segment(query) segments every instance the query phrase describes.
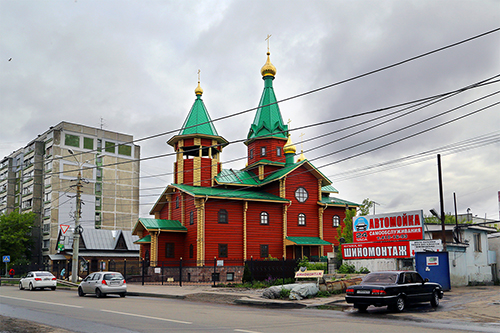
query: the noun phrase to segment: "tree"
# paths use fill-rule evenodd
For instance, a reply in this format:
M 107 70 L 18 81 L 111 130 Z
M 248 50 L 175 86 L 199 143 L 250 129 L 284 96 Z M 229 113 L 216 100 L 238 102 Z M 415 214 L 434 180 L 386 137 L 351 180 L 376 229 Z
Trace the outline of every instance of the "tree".
M 35 214 L 32 212 L 21 214 L 16 210 L 11 213 L 6 215 L 4 214 L 0 215 L 0 253 L 3 255 L 10 255 L 12 264 L 17 262 L 15 261 L 20 261 L 31 258 L 31 250 L 33 242 L 31 235 L 31 229 L 33 226 L 35 219 Z
M 353 224 L 353 219 L 356 215 L 356 209 L 346 209 L 346 216 L 344 219 L 344 228 L 340 231 L 337 239 L 344 238 L 344 243 L 353 243 L 353 229 L 352 222 Z M 359 210 L 360 216 L 364 216 L 369 214 L 370 207 L 373 207 L 374 202 L 366 198 L 358 208 Z
M 369 198 L 365 198 L 367 199 L 364 199 L 360 207 L 359 208 L 360 212 L 360 216 L 364 216 L 369 214 L 369 210 L 373 207 L 374 203 L 373 201 L 369 200 Z

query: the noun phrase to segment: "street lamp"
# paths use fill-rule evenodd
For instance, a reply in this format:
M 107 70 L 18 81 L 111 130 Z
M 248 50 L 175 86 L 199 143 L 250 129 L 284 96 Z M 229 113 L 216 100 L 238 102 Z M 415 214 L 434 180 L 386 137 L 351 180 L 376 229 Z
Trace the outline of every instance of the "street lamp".
M 81 195 L 82 191 L 81 166 L 82 166 L 75 156 L 73 151 L 69 148 L 68 151 L 75 159 L 78 164 L 78 172 L 76 188 L 76 203 L 75 222 L 75 226 L 73 234 L 73 243 L 72 266 L 72 282 L 77 284 L 79 272 L 78 258 L 79 256 L 79 244 L 80 230 L 80 226 L 79 222 L 81 213 Z

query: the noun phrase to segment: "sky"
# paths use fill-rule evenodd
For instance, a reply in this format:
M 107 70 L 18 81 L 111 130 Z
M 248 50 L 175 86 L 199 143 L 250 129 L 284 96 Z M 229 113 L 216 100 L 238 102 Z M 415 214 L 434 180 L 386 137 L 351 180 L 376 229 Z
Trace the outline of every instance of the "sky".
M 489 84 L 467 90 L 434 104 L 406 109 L 389 107 L 461 89 L 500 74 L 500 30 L 422 57 L 418 56 L 490 31 L 500 27 L 500 1 L 295 1 L 112 1 L 70 0 L 48 1 L 0 0 L 0 157 L 6 156 L 58 123 L 64 121 L 130 134 L 139 139 L 162 133 L 171 133 L 138 142 L 142 159 L 174 152 L 166 143 L 181 126 L 195 99 L 199 69 L 204 102 L 213 120 L 228 117 L 214 122 L 217 132 L 230 142 L 245 139 L 254 117 L 257 105 L 264 86 L 260 71 L 266 60 L 268 34 L 272 62 L 277 71 L 273 86 L 280 108 L 285 123 L 290 119 L 291 137 L 298 150 L 330 179 L 339 193 L 336 197 L 359 203 L 366 198 L 376 202 L 375 214 L 405 211 L 439 209 L 437 154 L 440 154 L 446 212 L 454 212 L 454 193 L 458 212 L 499 220 L 500 162 L 500 111 L 499 98 L 500 84 L 490 80 Z M 145 217 L 165 186 L 172 182 L 173 156 L 146 160 L 141 163 L 140 217 Z M 225 147 L 221 157 L 224 168 L 243 169 L 245 165 L 245 158 L 247 146 L 238 142 Z M 380 71 L 376 70 L 413 58 L 414 59 Z M 370 75 L 354 78 L 373 71 Z

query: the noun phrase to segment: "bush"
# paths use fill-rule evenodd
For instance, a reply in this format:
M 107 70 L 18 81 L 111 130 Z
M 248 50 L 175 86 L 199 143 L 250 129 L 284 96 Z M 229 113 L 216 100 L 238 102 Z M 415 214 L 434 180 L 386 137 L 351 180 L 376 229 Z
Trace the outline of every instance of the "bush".
M 247 282 L 251 282 L 251 273 L 249 268 L 248 265 L 245 265 L 244 271 L 243 275 L 242 280 L 243 283 Z
M 327 274 L 327 264 L 326 262 L 310 263 L 307 257 L 304 257 L 298 262 L 297 269 L 299 269 L 302 267 L 306 267 L 307 270 L 323 270 L 325 274 L 326 272 Z
M 283 288 L 280 291 L 280 298 L 283 299 L 288 299 L 290 294 L 290 290 Z
M 356 272 L 355 265 L 343 264 L 339 267 L 338 272 L 338 273 L 343 274 L 351 274 Z
M 363 274 L 367 274 L 371 272 L 365 267 L 361 267 L 358 272 L 358 273 Z

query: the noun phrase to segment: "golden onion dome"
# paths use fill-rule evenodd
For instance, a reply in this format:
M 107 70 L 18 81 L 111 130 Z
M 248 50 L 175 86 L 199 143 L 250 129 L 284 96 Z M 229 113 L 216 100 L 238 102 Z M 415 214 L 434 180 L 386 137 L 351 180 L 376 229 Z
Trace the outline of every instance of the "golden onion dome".
M 306 159 L 304 155 L 303 150 L 301 150 L 301 153 L 297 161 L 298 162 L 302 161 Z
M 295 145 L 293 145 L 290 134 L 288 134 L 288 138 L 286 143 L 284 146 L 283 150 L 285 154 L 294 154 L 296 153 L 296 149 Z
M 270 52 L 267 52 L 267 60 L 265 64 L 261 69 L 261 72 L 262 76 L 275 76 L 277 71 L 274 65 L 271 63 L 270 58 Z
M 200 97 L 203 93 L 203 90 L 200 85 L 200 81 L 198 81 L 198 85 L 196 89 L 195 88 L 195 93 L 196 95 L 200 95 Z

